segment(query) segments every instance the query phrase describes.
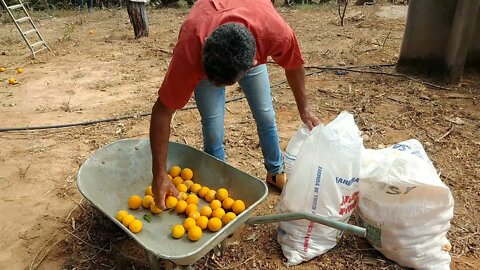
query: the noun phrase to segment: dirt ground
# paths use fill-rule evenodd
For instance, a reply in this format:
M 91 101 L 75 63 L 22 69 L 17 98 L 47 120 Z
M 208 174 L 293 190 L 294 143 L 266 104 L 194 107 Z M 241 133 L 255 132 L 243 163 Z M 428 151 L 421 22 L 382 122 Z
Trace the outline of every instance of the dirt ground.
M 180 24 L 188 11 L 187 7 L 149 9 L 150 36 L 136 41 L 125 9 L 99 10 L 92 12 L 54 11 L 32 13 L 39 29 L 52 48 L 52 52 L 43 52 L 33 61 L 16 29 L 3 12 L 0 20 L 0 65 L 9 69 L 0 75 L 0 128 L 36 126 L 78 122 L 149 112 L 167 67 Z M 119 229 L 82 199 L 75 182 L 78 168 L 97 148 L 120 139 L 148 137 L 149 117 L 136 117 L 131 119 L 69 128 L 0 133 L 0 239 L 0 269 L 146 269 L 147 265 L 143 251 Z M 411 138 L 420 139 L 442 178 L 451 189 L 455 199 L 455 214 L 448 237 L 452 244 L 452 269 L 480 269 L 480 205 L 478 201 L 480 194 L 480 136 L 479 74 L 466 74 L 458 86 L 450 86 L 449 90 L 439 89 L 399 77 L 353 72 L 341 73 L 310 68 L 308 72 L 319 71 L 306 79 L 311 106 L 325 124 L 344 110 L 353 113 L 359 127 L 364 132 L 365 146 L 375 148 Z M 308 66 L 349 66 L 396 63 L 405 25 L 406 6 L 392 6 L 384 0 L 374 5 L 349 8 L 345 27 L 339 27 L 334 5 L 277 8 L 296 31 Z M 225 256 L 217 258 L 209 254 L 194 265 L 199 269 L 284 269 L 282 252 L 276 240 L 276 225 L 242 226 L 231 240 Z M 245 100 L 228 103 L 225 123 L 227 155 L 231 164 L 260 178 L 264 177 L 263 165 L 254 123 Z M 293 269 L 402 269 L 398 265 L 386 259 L 363 240 L 350 235 L 345 237 L 336 249 Z M 274 65 L 269 66 L 281 142 L 283 149 L 300 124 L 292 94 L 284 81 L 281 69 Z M 201 149 L 202 145 L 198 111 L 194 110 L 176 112 L 172 139 Z M 279 194 L 276 190 L 271 190 L 267 199 L 254 213 L 259 214 L 275 213 Z M 240 89 L 233 87 L 228 90 L 228 98 L 242 96 Z M 394 72 L 393 67 L 375 67 L 367 70 Z M 20 82 L 16 85 L 8 85 L 5 80 L 13 75 Z M 26 71 L 19 76 L 13 71 L 19 66 Z

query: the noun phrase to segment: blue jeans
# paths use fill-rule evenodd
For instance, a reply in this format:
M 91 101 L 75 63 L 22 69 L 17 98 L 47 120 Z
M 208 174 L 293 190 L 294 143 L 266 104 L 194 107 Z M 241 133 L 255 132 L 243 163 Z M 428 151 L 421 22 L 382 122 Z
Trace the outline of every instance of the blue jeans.
M 265 167 L 268 173 L 275 174 L 283 171 L 283 158 L 279 143 L 279 139 L 276 124 L 275 112 L 273 106 L 270 91 L 270 84 L 266 65 L 262 64 L 249 70 L 239 82 L 239 84 L 245 95 L 256 123 L 262 151 L 264 158 Z M 218 87 L 207 80 L 202 80 L 197 86 L 195 90 L 195 98 L 202 120 L 202 127 L 205 152 L 221 160 L 225 160 L 224 133 L 225 97 L 225 87 Z

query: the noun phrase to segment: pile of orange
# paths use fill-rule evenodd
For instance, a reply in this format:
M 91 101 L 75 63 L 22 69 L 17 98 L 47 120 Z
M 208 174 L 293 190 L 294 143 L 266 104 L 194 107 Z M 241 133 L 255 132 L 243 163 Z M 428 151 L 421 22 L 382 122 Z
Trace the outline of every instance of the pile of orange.
M 236 200 L 229 196 L 229 192 L 226 188 L 222 188 L 215 190 L 194 181 L 194 172 L 189 168 L 181 168 L 177 165 L 170 168 L 168 176 L 179 192 L 179 198 L 172 196 L 167 196 L 165 203 L 166 208 L 186 216 L 185 220 L 182 224 L 178 224 L 172 227 L 171 234 L 174 239 L 181 239 L 186 233 L 191 241 L 196 241 L 202 238 L 203 231 L 207 229 L 212 232 L 217 232 L 224 226 L 236 218 L 236 216 L 244 211 L 246 207 L 242 200 Z M 152 214 L 156 215 L 162 212 L 155 204 L 152 191 L 152 187 L 148 186 L 145 191 L 145 195 L 142 199 L 139 195 L 133 195 L 129 198 L 128 203 L 129 208 L 134 210 L 143 207 L 150 210 Z M 117 215 L 117 219 L 135 233 L 139 232 L 141 229 L 137 231 L 132 230 L 129 225 L 125 225 L 129 220 L 125 224 L 121 218 L 125 218 L 129 213 L 122 209 Z M 202 198 L 210 204 L 199 208 L 199 203 Z
M 134 215 L 130 214 L 125 210 L 121 210 L 116 214 L 116 219 L 129 229 L 132 233 L 137 233 L 141 231 L 143 227 L 143 224 L 141 220 L 137 219 L 136 219 Z
M 178 166 L 174 166 L 170 168 L 169 177 L 180 193 L 180 198 L 178 201 L 172 199 L 171 203 L 166 207 L 173 209 L 178 213 L 187 216 L 182 224 L 178 224 L 172 227 L 171 233 L 173 238 L 178 239 L 182 238 L 186 232 L 190 241 L 196 241 L 202 238 L 203 231 L 207 229 L 212 232 L 217 232 L 224 226 L 236 218 L 236 216 L 245 210 L 245 203 L 241 200 L 235 200 L 229 196 L 229 192 L 226 188 L 222 188 L 215 190 L 194 181 L 194 174 L 192 170 L 188 168 L 183 169 Z M 210 204 L 199 208 L 199 202 L 202 198 Z M 170 196 L 167 200 L 174 197 Z

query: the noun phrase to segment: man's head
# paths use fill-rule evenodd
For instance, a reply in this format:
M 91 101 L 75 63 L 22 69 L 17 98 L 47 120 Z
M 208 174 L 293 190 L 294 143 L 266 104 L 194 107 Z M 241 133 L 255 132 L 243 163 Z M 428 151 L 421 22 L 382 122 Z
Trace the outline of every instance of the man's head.
M 203 64 L 208 80 L 219 86 L 224 85 L 231 85 L 238 81 L 253 64 L 256 50 L 255 40 L 252 34 L 247 28 L 242 25 L 234 23 L 228 23 L 222 25 L 212 32 L 210 36 L 205 41 L 202 60 Z

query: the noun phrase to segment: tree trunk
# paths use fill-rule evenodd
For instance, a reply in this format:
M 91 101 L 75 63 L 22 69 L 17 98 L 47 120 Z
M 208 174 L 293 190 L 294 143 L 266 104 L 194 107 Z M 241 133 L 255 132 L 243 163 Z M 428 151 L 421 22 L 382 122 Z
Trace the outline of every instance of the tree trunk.
M 146 11 L 146 6 L 144 2 L 133 2 L 129 0 L 126 0 L 127 10 L 130 20 L 130 21 L 134 29 L 135 40 L 141 37 L 147 37 L 149 33 L 148 22 Z

